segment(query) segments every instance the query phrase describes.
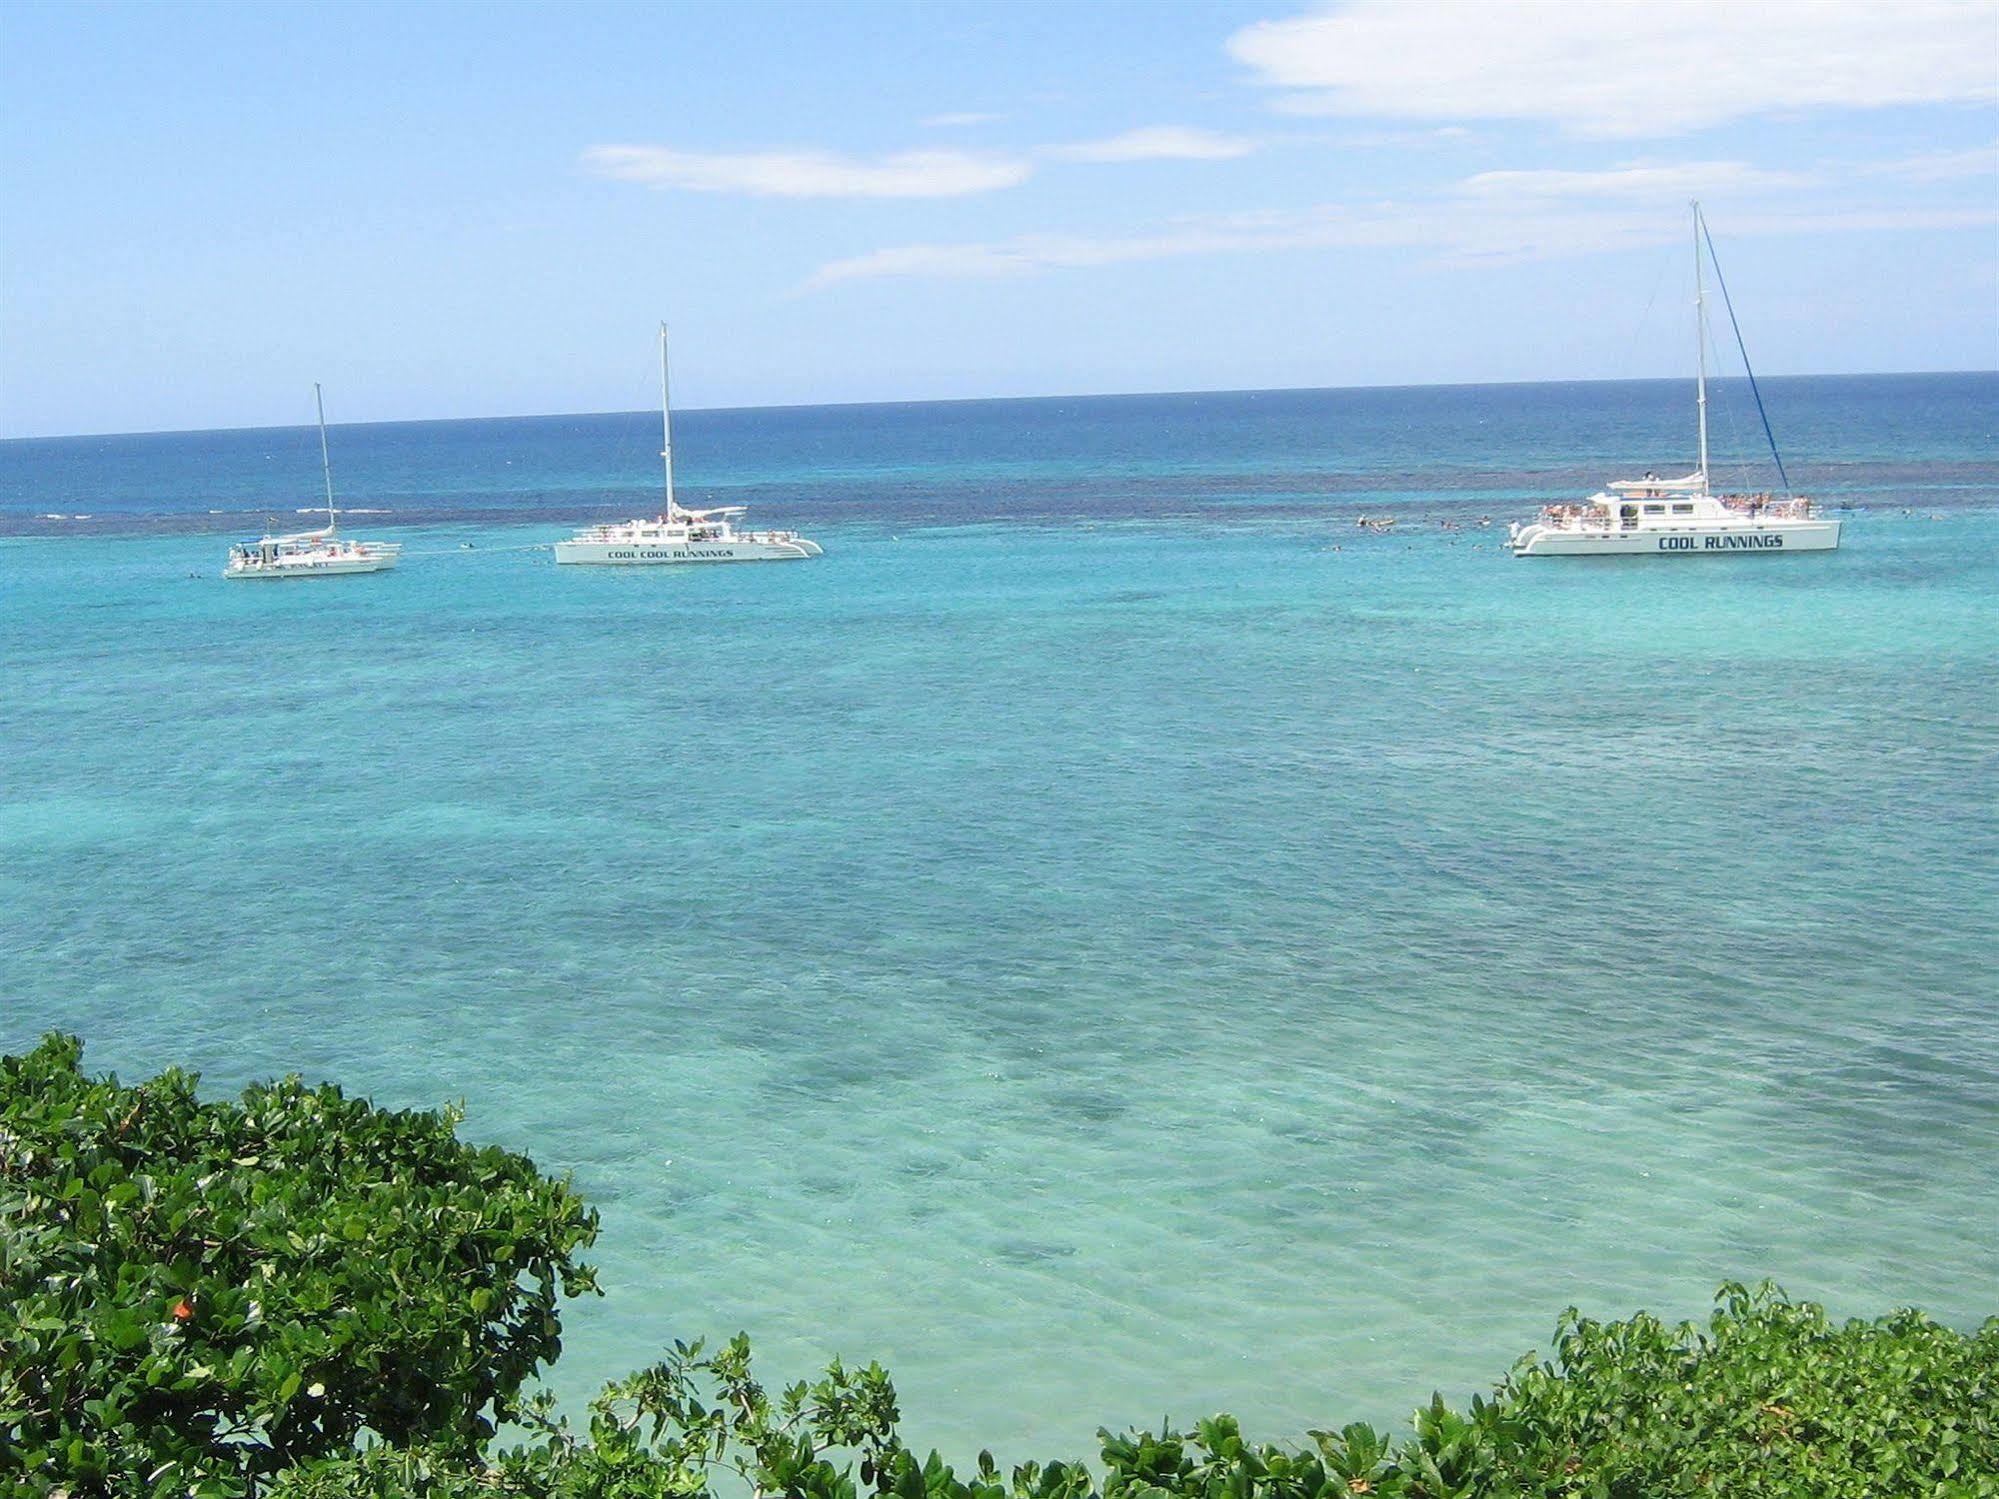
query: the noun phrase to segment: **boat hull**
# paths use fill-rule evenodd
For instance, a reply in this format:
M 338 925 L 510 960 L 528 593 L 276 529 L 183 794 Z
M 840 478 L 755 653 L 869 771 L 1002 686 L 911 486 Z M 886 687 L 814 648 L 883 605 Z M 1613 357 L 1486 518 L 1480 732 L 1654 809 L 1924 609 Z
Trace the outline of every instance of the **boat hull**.
M 381 557 L 340 559 L 318 562 L 236 568 L 225 568 L 224 578 L 234 580 L 280 580 L 380 572 L 393 569 L 399 560 L 394 556 Z
M 799 560 L 823 554 L 817 543 L 800 539 L 768 542 L 743 539 L 727 542 L 642 542 L 564 541 L 553 544 L 557 564 L 615 566 L 639 566 L 690 563 L 745 562 Z
M 1811 520 L 1779 524 L 1702 528 L 1652 529 L 1572 529 L 1533 523 L 1519 528 L 1509 543 L 1516 557 L 1555 556 L 1718 556 L 1763 553 L 1832 551 L 1839 545 L 1840 520 Z

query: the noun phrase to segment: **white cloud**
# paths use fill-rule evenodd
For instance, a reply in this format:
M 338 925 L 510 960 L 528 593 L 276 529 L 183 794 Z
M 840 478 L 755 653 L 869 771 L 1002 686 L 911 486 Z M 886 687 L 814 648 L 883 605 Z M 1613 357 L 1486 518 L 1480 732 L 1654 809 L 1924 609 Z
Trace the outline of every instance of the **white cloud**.
M 1392 149 L 1431 148 L 1478 140 L 1478 133 L 1464 126 L 1449 126 L 1376 130 L 1342 130 L 1317 136 L 1301 135 L 1289 137 L 1298 140 L 1314 140 L 1348 149 Z
M 1296 113 L 1436 119 L 1537 119 L 1587 134 L 1634 137 L 1676 134 L 1757 113 L 1990 99 L 1999 94 L 1993 59 L 1999 40 L 1999 14 L 1989 0 L 1844 0 L 1806 5 L 1787 0 L 1485 0 L 1473 5 L 1426 0 L 1350 0 L 1326 11 L 1247 26 L 1228 40 L 1229 51 L 1279 94 L 1278 108 Z
M 693 152 L 653 146 L 609 145 L 589 148 L 583 154 L 583 166 L 599 175 L 665 189 L 801 198 L 935 198 L 971 195 L 1016 186 L 1032 175 L 1032 165 L 1018 158 L 942 150 L 908 151 L 866 160 L 820 150 L 749 152 Z
M 1862 175 L 1919 183 L 1981 177 L 1992 183 L 1999 183 L 1999 143 L 1962 150 L 1930 152 L 1893 161 L 1870 164 L 1858 169 Z
M 806 283 L 808 288 L 819 288 L 851 280 L 882 278 L 981 279 L 1018 275 L 1045 268 L 1053 262 L 1036 259 L 1023 238 L 1010 244 L 915 245 L 888 248 L 828 263 L 813 274 Z
M 996 122 L 1003 118 L 1000 114 L 983 112 L 956 112 L 933 115 L 918 122 L 925 128 L 943 129 L 967 127 Z
M 1483 197 L 1618 199 L 1684 199 L 1705 194 L 1800 187 L 1810 180 L 1796 174 L 1769 171 L 1731 160 L 1664 165 L 1635 165 L 1606 170 L 1505 170 L 1482 172 L 1459 183 L 1460 192 Z
M 818 270 L 806 284 L 816 288 L 859 279 L 901 276 L 965 279 L 1015 276 L 1056 269 L 1078 269 L 1203 254 L 1270 251 L 1340 245 L 1409 243 L 1420 239 L 1424 231 L 1415 219 L 1401 210 L 1351 210 L 1328 207 L 1297 213 L 1260 213 L 1202 216 L 1167 225 L 1150 233 L 1104 236 L 1050 233 L 1023 235 L 995 243 L 896 247 L 831 263 Z
M 1513 205 L 1463 198 L 1428 202 L 1321 206 L 1307 211 L 1198 216 L 1133 235 L 1028 234 L 997 242 L 894 247 L 829 263 L 808 278 L 808 290 L 851 281 L 895 277 L 989 279 L 1201 255 L 1261 253 L 1367 246 L 1403 246 L 1449 263 L 1489 263 L 1555 258 L 1656 245 L 1678 240 L 1686 232 L 1678 217 L 1644 205 L 1622 204 L 1599 208 L 1552 200 Z M 1993 210 L 1912 210 L 1856 208 L 1824 210 L 1798 209 L 1731 214 L 1725 229 L 1730 238 L 1992 227 L 1997 221 Z
M 1162 125 L 1133 129 L 1106 139 L 1047 147 L 1043 154 L 1060 159 L 1089 162 L 1114 163 L 1156 160 L 1219 160 L 1243 157 L 1256 150 L 1256 141 L 1193 127 Z
M 906 151 L 868 159 L 817 149 L 781 151 L 701 152 L 645 145 L 599 145 L 582 152 L 583 167 L 597 175 L 664 189 L 804 198 L 937 198 L 970 195 L 1016 186 L 1033 175 L 1034 164 L 1027 156 L 938 149 Z M 1220 160 L 1245 156 L 1257 148 L 1254 141 L 1191 127 L 1156 126 L 1134 129 L 1108 139 L 1044 147 L 1036 155 L 1077 162 L 1120 163 L 1154 160 Z M 999 117 L 966 114 L 934 117 L 924 123 L 938 126 L 973 123 Z

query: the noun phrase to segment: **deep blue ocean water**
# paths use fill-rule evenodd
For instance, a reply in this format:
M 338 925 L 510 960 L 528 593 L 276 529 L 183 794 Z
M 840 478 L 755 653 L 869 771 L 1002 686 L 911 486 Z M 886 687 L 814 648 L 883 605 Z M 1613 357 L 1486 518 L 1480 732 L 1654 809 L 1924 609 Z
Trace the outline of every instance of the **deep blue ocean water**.
M 653 504 L 657 418 L 637 415 L 334 428 L 335 473 L 358 532 L 404 540 L 403 567 L 384 576 L 245 588 L 218 579 L 224 541 L 312 501 L 318 440 L 308 429 L 0 443 L 0 1047 L 63 1027 L 128 1076 L 184 1062 L 219 1090 L 293 1070 L 403 1105 L 466 1100 L 470 1135 L 526 1149 L 601 1205 L 604 1300 L 573 1308 L 557 1388 L 576 1397 L 679 1337 L 749 1329 L 781 1379 L 835 1353 L 892 1367 L 915 1443 L 1020 1456 L 1088 1453 L 1094 1427 L 1232 1409 L 1270 1436 L 1486 1387 L 1562 1308 L 1698 1314 L 1717 1280 L 1768 1276 L 1856 1315 L 1914 1302 L 1961 1323 L 1999 1310 L 1999 815 L 1999 376 L 1775 380 L 1765 389 L 1796 480 L 1850 511 L 1834 555 L 1574 563 L 1510 560 L 1494 540 L 1536 500 L 1688 457 L 1685 383 L 1275 393 L 688 414 L 675 422 L 685 498 L 742 501 L 825 542 L 825 559 L 789 567 L 557 570 L 543 546 L 575 522 Z M 1754 459 L 1755 415 L 1725 388 L 1716 427 L 1729 461 Z M 1396 535 L 1358 532 L 1355 513 L 1394 511 Z

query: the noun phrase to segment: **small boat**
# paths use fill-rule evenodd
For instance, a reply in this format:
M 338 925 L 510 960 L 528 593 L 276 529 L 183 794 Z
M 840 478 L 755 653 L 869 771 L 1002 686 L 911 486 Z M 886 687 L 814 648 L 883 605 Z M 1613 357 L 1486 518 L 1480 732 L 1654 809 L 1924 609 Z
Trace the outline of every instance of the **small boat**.
M 744 505 L 695 510 L 680 506 L 675 497 L 671 449 L 670 399 L 666 324 L 661 323 L 660 334 L 665 509 L 659 516 L 583 527 L 570 538 L 553 544 L 557 564 L 636 565 L 805 559 L 822 555 L 823 548 L 793 531 L 739 529 L 736 523 L 746 512 Z
M 321 388 L 315 383 L 327 509 L 327 526 L 314 530 L 247 540 L 230 548 L 223 576 L 230 579 L 290 579 L 385 571 L 396 566 L 402 545 L 339 537 Z
M 1615 481 L 1582 502 L 1546 505 L 1534 521 L 1509 525 L 1507 545 L 1515 556 L 1718 555 L 1752 552 L 1829 551 L 1837 548 L 1842 522 L 1824 515 L 1812 500 L 1792 494 L 1745 350 L 1743 360 L 1784 493 L 1716 494 L 1710 488 L 1706 359 L 1708 343 L 1702 245 L 1714 256 L 1699 203 L 1692 204 L 1696 285 L 1698 455 L 1696 471 L 1679 478 L 1662 479 L 1650 472 L 1638 480 Z M 1726 301 L 1727 291 L 1716 262 L 1717 279 Z

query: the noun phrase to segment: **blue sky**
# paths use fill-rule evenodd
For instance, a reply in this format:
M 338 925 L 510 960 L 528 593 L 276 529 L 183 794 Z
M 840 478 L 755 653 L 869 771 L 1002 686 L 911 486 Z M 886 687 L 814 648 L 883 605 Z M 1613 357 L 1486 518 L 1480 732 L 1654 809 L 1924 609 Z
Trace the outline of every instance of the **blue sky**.
M 1999 354 L 1999 0 L 1902 0 L 1895 5 L 1709 0 L 1654 5 L 1488 0 L 1175 4 L 9 6 L 0 23 L 0 435 L 286 424 L 310 419 L 310 382 L 324 380 L 335 421 L 643 408 L 652 398 L 652 326 L 673 323 L 677 404 L 703 406 L 1060 393 L 1675 375 L 1690 365 L 1684 202 L 1703 197 L 1760 372 L 1993 368 Z

